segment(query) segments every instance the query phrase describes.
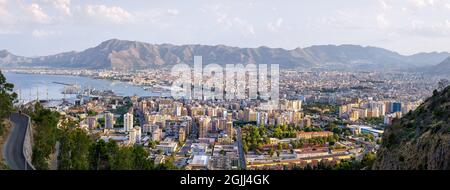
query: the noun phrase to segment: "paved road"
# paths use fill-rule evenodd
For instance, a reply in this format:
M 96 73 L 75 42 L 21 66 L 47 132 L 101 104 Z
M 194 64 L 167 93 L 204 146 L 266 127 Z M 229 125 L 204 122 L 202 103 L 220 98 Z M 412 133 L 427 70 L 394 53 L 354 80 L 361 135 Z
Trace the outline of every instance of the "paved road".
M 241 169 L 246 169 L 246 162 L 245 153 L 243 149 L 242 136 L 242 132 L 240 127 L 237 127 L 236 129 L 238 145 L 239 158 L 240 162 Z
M 27 127 L 28 125 L 28 118 L 22 114 L 12 113 L 10 118 L 12 125 L 12 129 L 10 133 L 4 146 L 4 150 L 3 155 L 5 159 L 6 163 L 11 169 L 16 170 L 26 170 L 31 168 L 27 163 L 25 158 L 23 154 L 23 145 Z

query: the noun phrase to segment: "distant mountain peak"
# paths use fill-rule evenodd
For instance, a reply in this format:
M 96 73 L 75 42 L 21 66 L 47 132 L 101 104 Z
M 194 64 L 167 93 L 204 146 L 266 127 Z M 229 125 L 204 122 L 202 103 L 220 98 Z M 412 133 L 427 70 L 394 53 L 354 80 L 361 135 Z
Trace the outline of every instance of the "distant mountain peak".
M 58 67 L 96 69 L 120 69 L 124 70 L 145 69 L 155 67 L 165 67 L 180 63 L 186 63 L 191 64 L 193 60 L 193 56 L 203 56 L 204 63 L 231 64 L 241 63 L 246 64 L 250 63 L 267 64 L 279 64 L 281 68 L 297 68 L 304 69 L 317 68 L 345 70 L 369 70 L 373 69 L 378 70 L 382 69 L 387 70 L 400 69 L 437 64 L 450 55 L 449 53 L 433 54 L 424 53 L 413 56 L 404 56 L 392 51 L 381 48 L 348 44 L 338 45 L 319 45 L 303 48 L 298 47 L 292 50 L 262 46 L 255 48 L 242 48 L 224 45 L 220 44 L 216 45 L 205 45 L 193 44 L 183 45 L 161 44 L 152 44 L 143 42 L 124 40 L 114 38 L 102 42 L 97 46 L 78 52 L 67 52 L 54 55 L 31 58 L 23 58 L 18 59 L 6 58 L 0 59 L 0 64 L 15 66 L 24 60 L 30 62 L 30 66 Z M 12 54 L 6 51 L 1 53 L 5 57 Z
M 439 64 L 450 64 L 450 56 L 447 58 L 442 62 Z
M 449 56 L 443 60 L 443 61 L 438 64 L 425 68 L 424 69 L 426 73 L 435 74 L 441 74 L 445 75 L 450 76 L 450 56 Z
M 10 54 L 7 50 L 0 50 L 0 57 L 4 57 Z

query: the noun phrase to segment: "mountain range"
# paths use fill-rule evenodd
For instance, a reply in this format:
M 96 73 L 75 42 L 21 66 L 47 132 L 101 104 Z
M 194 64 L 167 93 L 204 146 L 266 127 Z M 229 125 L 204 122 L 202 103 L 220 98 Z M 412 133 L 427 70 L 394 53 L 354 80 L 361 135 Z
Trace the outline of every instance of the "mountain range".
M 415 69 L 425 67 L 432 69 L 441 63 L 445 66 L 450 64 L 442 61 L 450 57 L 450 53 L 446 52 L 419 53 L 407 56 L 385 49 L 375 47 L 354 45 L 321 45 L 289 50 L 278 48 L 261 47 L 255 48 L 242 48 L 219 45 L 214 46 L 204 45 L 190 45 L 152 44 L 134 41 L 112 39 L 101 43 L 97 46 L 80 52 L 72 51 L 49 56 L 29 57 L 17 56 L 5 50 L 0 51 L 0 67 L 40 67 L 63 68 L 107 69 L 126 70 L 131 70 L 167 67 L 179 63 L 193 64 L 193 56 L 202 56 L 204 64 L 214 63 L 221 64 L 253 63 L 262 64 L 279 64 L 281 68 L 313 69 L 352 70 L 400 70 Z
M 450 75 L 450 57 L 449 57 L 437 65 L 426 68 L 428 73 L 437 74 L 443 74 Z

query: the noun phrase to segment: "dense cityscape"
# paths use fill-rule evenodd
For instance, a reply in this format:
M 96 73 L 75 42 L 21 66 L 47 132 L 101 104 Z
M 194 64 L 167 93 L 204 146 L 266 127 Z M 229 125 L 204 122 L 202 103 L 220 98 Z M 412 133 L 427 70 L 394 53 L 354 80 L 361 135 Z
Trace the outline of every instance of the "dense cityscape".
M 0 0 L 0 180 L 5 187 L 55 188 L 94 189 L 216 189 L 313 189 L 392 188 L 411 189 L 425 186 L 429 189 L 441 187 L 450 176 L 450 111 L 450 0 L 349 0 L 341 1 L 319 0 L 174 0 L 170 1 L 144 0 L 123 1 L 87 0 Z
M 414 110 L 428 97 L 436 87 L 440 78 L 431 78 L 419 73 L 342 72 L 318 71 L 302 72 L 291 70 L 282 70 L 280 81 L 280 102 L 276 109 L 270 110 L 260 109 L 261 100 L 238 100 L 230 101 L 218 100 L 186 99 L 178 100 L 171 98 L 169 88 L 176 76 L 172 76 L 168 70 L 141 71 L 137 72 L 82 70 L 13 69 L 6 72 L 57 75 L 74 75 L 94 78 L 120 81 L 152 91 L 159 92 L 159 96 L 142 97 L 137 94 L 133 96 L 120 96 L 109 90 L 93 89 L 82 85 L 68 84 L 60 93 L 75 94 L 77 98 L 57 100 L 46 99 L 45 95 L 36 94 L 36 99 L 29 101 L 21 100 L 20 90 L 16 89 L 18 96 L 18 103 L 26 107 L 32 107 L 38 103 L 44 107 L 59 113 L 61 117 L 57 125 L 61 129 L 67 127 L 67 121 L 75 122 L 71 126 L 83 130 L 97 141 L 117 143 L 121 147 L 141 147 L 148 153 L 148 159 L 156 166 L 160 165 L 170 169 L 205 170 L 233 170 L 244 169 L 251 170 L 270 169 L 280 170 L 326 168 L 331 169 L 370 168 L 382 140 L 382 136 L 385 126 L 391 125 L 393 120 Z M 49 168 L 59 168 L 58 164 L 49 164 Z

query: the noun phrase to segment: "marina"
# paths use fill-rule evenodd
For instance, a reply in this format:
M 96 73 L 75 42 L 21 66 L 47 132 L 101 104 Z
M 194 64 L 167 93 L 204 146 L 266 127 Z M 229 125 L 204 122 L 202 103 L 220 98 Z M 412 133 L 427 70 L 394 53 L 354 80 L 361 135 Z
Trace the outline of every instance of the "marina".
M 127 82 L 115 81 L 103 79 L 97 79 L 81 76 L 59 75 L 33 74 L 28 74 L 9 72 L 5 72 L 4 74 L 10 83 L 14 83 L 15 85 L 14 90 L 18 95 L 19 102 L 27 102 L 35 100 L 41 100 L 56 101 L 66 99 L 64 100 L 72 101 L 81 97 L 79 96 L 100 96 L 103 94 L 114 94 L 118 96 L 132 96 L 136 95 L 143 96 L 166 96 L 167 94 L 159 90 L 154 91 L 148 88 L 131 84 Z

